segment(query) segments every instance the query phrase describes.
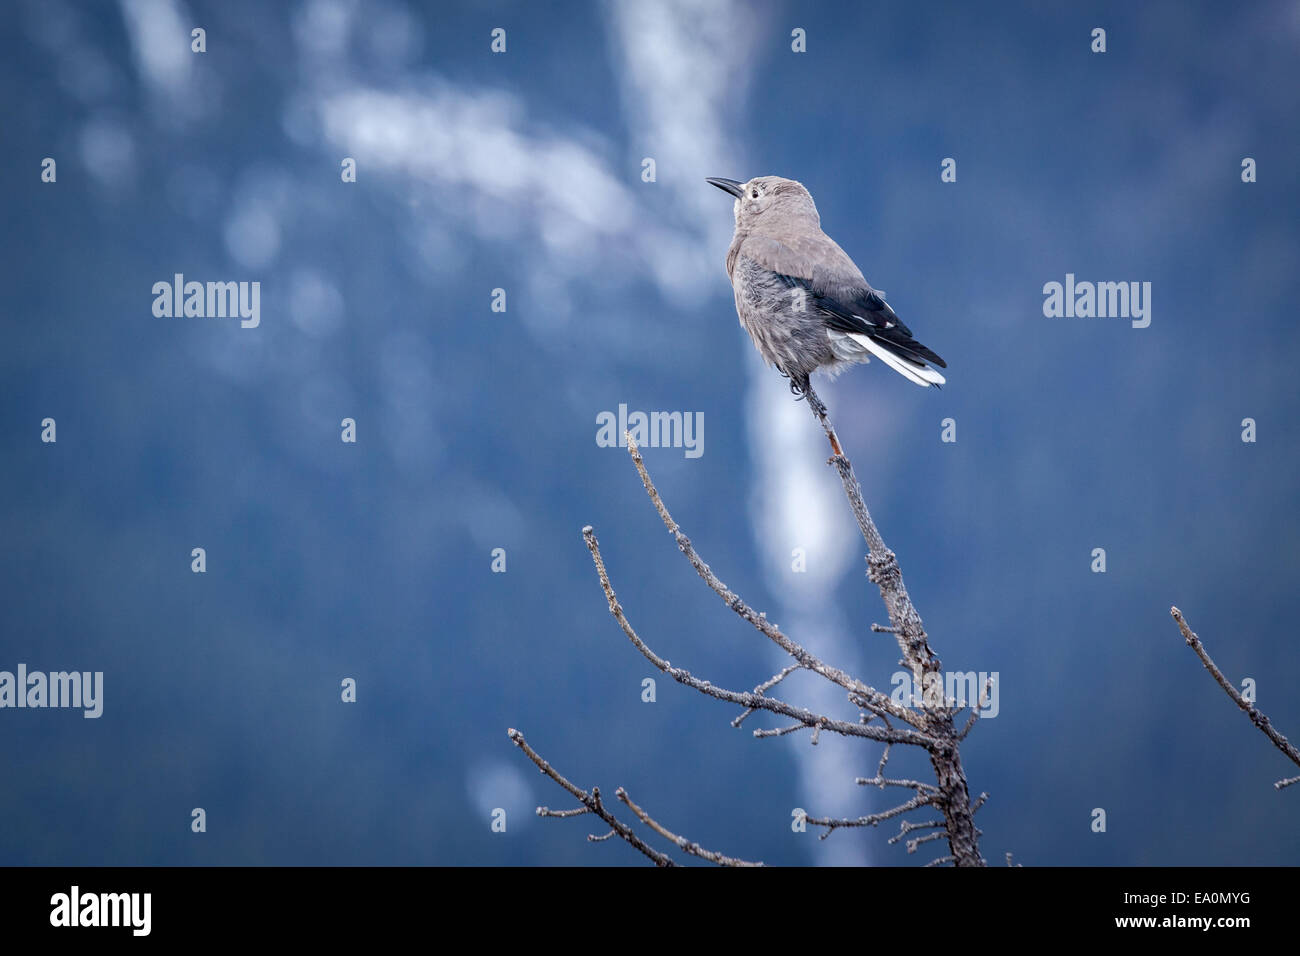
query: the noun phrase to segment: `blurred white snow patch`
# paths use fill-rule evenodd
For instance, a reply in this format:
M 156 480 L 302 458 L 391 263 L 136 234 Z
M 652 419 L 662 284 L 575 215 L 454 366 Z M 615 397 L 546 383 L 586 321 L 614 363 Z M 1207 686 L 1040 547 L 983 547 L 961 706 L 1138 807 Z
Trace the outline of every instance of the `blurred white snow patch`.
M 825 435 L 804 401 L 796 401 L 784 379 L 751 355 L 747 419 L 757 479 L 750 510 L 769 592 L 781 602 L 772 618 L 785 624 L 785 631 L 819 657 L 853 673 L 859 658 L 848 628 L 835 607 L 835 588 L 862 548 L 855 547 L 856 528 L 836 474 L 825 463 L 830 451 Z M 798 746 L 793 752 L 800 771 L 800 795 L 810 816 L 846 815 L 835 808 L 858 807 L 851 815 L 862 815 L 862 794 L 853 782 L 874 755 L 864 755 L 861 741 L 830 741 L 823 733 L 820 747 Z M 831 839 L 810 844 L 815 861 L 823 865 L 859 865 L 866 861 L 860 843 Z M 801 686 L 797 702 L 819 713 L 844 714 L 843 694 L 822 680 Z M 797 574 L 792 567 L 793 549 L 803 548 L 807 571 Z M 821 397 L 834 410 L 832 389 L 826 382 L 815 381 Z M 774 670 L 789 663 L 789 656 L 773 654 Z
M 172 0 L 121 0 L 122 12 L 140 74 L 153 87 L 173 95 L 181 94 L 188 83 L 192 65 L 191 30 L 199 26 L 182 6 Z
M 749 443 L 758 478 L 749 509 L 757 538 L 762 543 L 765 572 L 773 588 L 788 608 L 800 610 L 825 604 L 862 547 L 855 547 L 858 533 L 836 472 L 826 464 L 830 446 L 805 401 L 796 401 L 784 379 L 771 369 L 760 367 L 750 390 Z M 794 549 L 802 549 L 807 571 L 793 572 Z M 826 401 L 827 384 L 814 380 L 814 386 Z
M 546 131 L 525 129 L 526 113 L 515 97 L 492 91 L 467 91 L 436 80 L 421 92 L 353 88 L 324 96 L 318 103 L 324 134 L 333 144 L 351 149 L 367 166 L 417 179 L 436 188 L 468 189 L 505 201 L 516 211 L 544 223 L 553 219 L 570 220 L 595 233 L 614 234 L 630 226 L 633 199 L 627 188 L 590 149 Z
M 644 143 L 657 163 L 658 187 L 672 196 L 673 222 L 657 221 L 641 225 L 646 261 L 669 301 L 683 301 L 715 289 L 722 294 L 722 261 L 733 231 L 732 203 L 703 179 L 714 175 L 746 179 L 750 176 L 733 144 L 745 134 L 733 117 L 744 116 L 747 88 L 760 54 L 756 43 L 772 21 L 771 10 L 708 0 L 649 0 L 638 4 L 607 3 L 614 56 L 633 142 Z M 851 668 L 855 654 L 832 602 L 835 586 L 853 561 L 855 528 L 834 474 L 824 464 L 828 453 L 824 436 L 803 402 L 796 403 L 782 379 L 760 363 L 746 344 L 751 375 L 747 414 L 756 479 L 749 510 L 763 561 L 768 592 L 781 600 L 777 621 L 790 616 L 799 627 L 797 637 L 823 656 Z M 862 760 L 861 750 L 838 741 L 811 748 L 802 734 L 795 748 L 805 809 L 818 816 L 833 806 L 850 806 Z M 863 863 L 862 848 L 850 840 L 812 841 L 814 858 L 825 865 Z M 843 699 L 828 687 L 815 689 L 808 704 L 832 713 L 843 712 Z M 792 549 L 805 550 L 808 571 L 792 574 Z
M 757 38 L 765 17 L 752 6 L 714 0 L 647 0 L 635 4 L 612 2 L 606 4 L 625 114 L 633 125 L 634 136 L 656 160 L 659 176 L 658 188 L 671 190 L 684 222 L 709 223 L 704 231 L 714 245 L 732 231 L 731 206 L 717 190 L 702 181 L 708 176 L 749 177 L 740 170 L 727 171 L 740 160 L 733 144 L 738 133 L 733 118 L 743 105 L 755 62 Z
M 129 36 L 138 74 L 152 98 L 155 118 L 171 127 L 213 109 L 217 106 L 217 89 L 212 82 L 197 84 L 193 57 L 204 55 L 192 51 L 192 30 L 205 27 L 177 0 L 120 0 L 125 28 Z
M 479 760 L 467 770 L 465 780 L 466 790 L 480 821 L 490 821 L 495 810 L 502 809 L 506 811 L 506 824 L 509 829 L 535 817 L 537 802 L 532 788 L 519 767 L 502 759 Z

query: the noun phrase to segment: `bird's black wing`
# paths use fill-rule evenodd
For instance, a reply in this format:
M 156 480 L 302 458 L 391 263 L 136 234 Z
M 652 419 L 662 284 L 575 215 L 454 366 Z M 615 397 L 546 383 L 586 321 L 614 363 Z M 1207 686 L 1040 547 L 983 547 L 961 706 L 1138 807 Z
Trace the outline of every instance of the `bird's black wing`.
M 811 279 L 785 275 L 780 277 L 790 288 L 802 288 L 807 293 L 810 307 L 822 315 L 829 328 L 843 332 L 867 335 L 899 356 L 919 364 L 928 362 L 943 368 L 947 367 L 943 359 L 933 351 L 916 340 L 909 329 L 880 295 L 868 285 L 846 285 L 828 281 L 816 271 Z

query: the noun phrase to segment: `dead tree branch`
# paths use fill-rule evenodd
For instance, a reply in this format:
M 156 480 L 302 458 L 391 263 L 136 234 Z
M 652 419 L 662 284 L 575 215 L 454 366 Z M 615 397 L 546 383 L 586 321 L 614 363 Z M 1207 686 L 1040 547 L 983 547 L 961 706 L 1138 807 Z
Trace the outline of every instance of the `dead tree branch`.
M 913 711 L 895 704 L 888 696 L 866 685 L 840 670 L 825 664 L 800 645 L 785 635 L 763 615 L 757 613 L 719 579 L 696 552 L 691 542 L 673 519 L 649 475 L 638 447 L 629 435 L 628 449 L 647 493 L 668 530 L 674 537 L 679 549 L 699 575 L 722 599 L 726 605 L 775 643 L 803 667 L 863 698 L 868 709 L 878 713 L 887 713 L 916 726 L 920 725 L 919 718 Z
M 809 728 L 813 745 L 824 731 L 886 744 L 875 777 L 857 780 L 862 785 L 911 789 L 913 797 L 886 811 L 853 818 L 804 817 L 806 823 L 825 828 L 822 839 L 839 828 L 870 827 L 925 807 L 940 812 L 942 818 L 917 824 L 902 821 L 902 829 L 891 843 L 918 828 L 937 831 L 907 840 L 909 853 L 924 843 L 947 837 L 950 853 L 926 865 L 984 866 L 973 816 L 987 795 L 972 805 L 958 747 L 986 700 L 985 691 L 961 732 L 954 726 L 955 702 L 927 695 L 906 705 L 817 657 L 729 589 L 705 562 L 673 518 L 651 478 L 636 443 L 627 435 L 627 446 L 648 497 L 688 563 L 724 604 L 787 654 L 794 661 L 750 691 L 729 690 L 695 676 L 656 654 L 633 628 L 615 592 L 592 526 L 582 530 L 611 614 L 635 648 L 660 671 L 696 691 L 744 709 L 731 723 L 737 727 L 755 711 L 768 711 L 794 722 L 753 731 L 755 738 L 777 737 Z M 816 394 L 809 387 L 804 394 L 826 433 L 833 453 L 828 462 L 837 469 L 852 511 L 867 545 L 868 578 L 878 587 L 889 618 L 889 627 L 873 624 L 871 630 L 894 635 L 917 688 L 942 687 L 941 663 L 930 647 L 924 627 L 904 585 L 896 556 L 888 550 L 866 507 L 853 469 Z M 859 713 L 856 722 L 818 713 L 768 694 L 796 669 L 808 671 L 837 686 Z M 588 794 L 561 777 L 511 730 L 511 738 L 549 776 L 584 805 L 577 812 L 594 812 L 612 828 L 601 840 L 617 834 L 659 865 L 671 865 L 669 858 L 648 846 L 600 804 L 598 790 Z M 935 784 L 883 776 L 890 749 L 895 744 L 920 747 L 927 752 L 936 776 Z M 757 865 L 705 849 L 657 823 L 619 788 L 618 795 L 640 821 L 687 853 L 724 866 Z M 573 815 L 572 811 L 542 815 Z
M 641 840 L 631 828 L 617 819 L 603 804 L 598 787 L 588 793 L 575 785 L 553 768 L 551 764 L 529 746 L 520 732 L 512 728 L 507 731 L 510 738 L 541 771 L 578 800 L 583 805 L 569 810 L 555 811 L 545 807 L 537 807 L 537 814 L 544 817 L 567 818 L 593 813 L 610 826 L 610 831 L 600 836 L 588 835 L 589 842 L 603 842 L 616 834 L 654 862 L 657 866 L 666 867 L 678 865 L 672 858 L 656 850 Z M 698 844 L 672 832 L 652 818 L 646 811 L 631 800 L 624 788 L 618 787 L 616 794 L 645 825 L 672 842 L 684 852 L 721 866 L 734 867 L 761 867 L 763 863 L 743 860 L 705 849 Z
M 675 667 L 655 653 L 638 635 L 628 620 L 614 590 L 600 552 L 598 541 L 591 526 L 583 528 L 583 535 L 591 554 L 612 615 L 635 647 L 657 668 L 677 681 L 707 695 L 753 710 L 767 710 L 797 720 L 802 726 L 811 727 L 817 726 L 845 736 L 856 736 L 887 743 L 908 743 L 919 746 L 928 746 L 932 743 L 927 737 L 914 731 L 879 728 L 830 718 L 790 704 L 760 692 L 735 692 L 697 678 L 684 669 Z M 874 695 L 875 691 L 863 685 L 863 690 Z M 817 660 L 804 652 L 810 660 Z
M 584 807 L 570 811 L 550 811 L 544 807 L 538 807 L 538 816 L 576 816 L 586 812 L 594 813 L 610 826 L 611 830 L 647 857 L 658 866 L 664 867 L 677 865 L 671 858 L 647 845 L 625 824 L 620 821 L 603 806 L 598 787 L 589 793 L 570 782 L 529 746 L 520 732 L 510 727 L 507 735 L 545 775 L 549 777 L 578 800 Z M 600 837 L 592 837 L 593 842 L 609 838 L 607 834 Z
M 826 407 L 809 386 L 805 393 L 809 406 L 826 433 L 832 452 L 830 462 L 838 471 L 847 498 L 868 549 L 868 576 L 878 587 L 905 663 L 911 670 L 916 687 L 925 687 L 933 674 L 941 678 L 941 663 L 930 647 L 922 621 L 907 592 L 895 554 L 888 549 L 867 508 L 851 463 L 845 455 L 828 416 Z M 932 804 L 944 814 L 951 853 L 956 866 L 984 866 L 978 847 L 978 840 L 967 782 L 959 751 L 962 734 L 953 725 L 951 710 L 922 709 L 919 729 L 938 743 L 929 750 L 940 793 Z
M 1188 646 L 1192 648 L 1206 669 L 1239 708 L 1249 716 L 1252 722 L 1280 750 L 1294 763 L 1300 766 L 1300 752 L 1286 737 L 1276 730 L 1267 716 L 1244 698 L 1234 685 L 1228 680 L 1210 657 L 1199 637 L 1192 631 L 1177 607 L 1171 607 L 1171 614 Z M 1300 775 L 1275 782 L 1274 787 L 1279 790 L 1300 781 Z
M 656 821 L 632 800 L 623 787 L 617 789 L 617 795 L 633 812 L 640 820 L 660 835 L 674 843 L 683 851 L 721 866 L 738 867 L 758 867 L 765 865 L 760 862 L 752 862 L 730 857 L 720 853 L 704 849 L 697 844 L 671 832 Z

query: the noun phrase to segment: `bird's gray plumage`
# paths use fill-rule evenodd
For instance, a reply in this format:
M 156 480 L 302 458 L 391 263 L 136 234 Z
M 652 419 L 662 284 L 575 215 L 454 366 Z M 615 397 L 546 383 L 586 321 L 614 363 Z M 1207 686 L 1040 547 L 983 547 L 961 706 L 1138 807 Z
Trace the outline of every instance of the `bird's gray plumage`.
M 839 245 L 822 231 L 816 206 L 806 188 L 796 181 L 771 176 L 755 178 L 744 184 L 726 179 L 707 180 L 735 197 L 735 231 L 726 262 L 740 320 L 763 358 L 788 377 L 795 392 L 806 393 L 811 373 L 820 368 L 833 375 L 852 364 L 866 362 L 874 355 L 919 386 L 940 385 L 946 380 L 932 366 L 947 367 L 936 353 L 921 345 Z

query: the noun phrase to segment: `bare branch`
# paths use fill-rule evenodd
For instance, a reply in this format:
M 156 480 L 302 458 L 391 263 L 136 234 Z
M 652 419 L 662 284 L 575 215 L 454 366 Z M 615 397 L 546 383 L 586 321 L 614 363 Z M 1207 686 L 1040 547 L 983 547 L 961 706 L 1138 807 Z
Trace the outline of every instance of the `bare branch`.
M 645 811 L 631 800 L 625 789 L 621 787 L 615 793 L 642 822 L 661 835 L 675 844 L 684 852 L 707 860 L 720 866 L 737 867 L 760 867 L 766 865 L 761 862 L 752 862 L 730 857 L 714 851 L 705 850 L 696 843 L 671 832 L 656 821 Z
M 885 743 L 875 778 L 858 778 L 858 784 L 912 789 L 913 798 L 888 810 L 855 818 L 805 818 L 808 823 L 825 828 L 822 839 L 838 828 L 874 826 L 927 805 L 941 812 L 943 819 L 903 826 L 899 836 L 922 829 L 935 831 L 906 841 L 910 853 L 921 844 L 947 836 L 952 853 L 929 864 L 987 865 L 978 852 L 979 832 L 972 819 L 985 795 L 972 807 L 957 743 L 973 725 L 978 709 L 960 735 L 954 730 L 955 701 L 909 707 L 818 658 L 730 590 L 711 570 L 673 519 L 654 484 L 635 442 L 626 434 L 628 450 L 650 500 L 681 551 L 698 575 L 735 613 L 788 654 L 795 661 L 747 693 L 715 686 L 660 657 L 642 640 L 628 620 L 614 590 L 592 526 L 582 528 L 611 614 L 637 650 L 660 671 L 696 691 L 745 708 L 731 723 L 737 727 L 757 709 L 788 717 L 793 723 L 777 728 L 755 730 L 755 738 L 782 736 L 806 728 L 812 729 L 811 743 L 816 744 L 822 730 Z M 930 649 L 921 619 L 910 601 L 894 554 L 888 551 L 865 506 L 857 480 L 828 419 L 825 408 L 810 387 L 803 392 L 827 434 L 847 498 L 868 547 L 868 577 L 879 587 L 891 625 L 872 624 L 872 631 L 894 634 L 903 656 L 902 664 L 910 668 L 918 685 L 931 686 L 926 677 L 940 675 L 941 664 Z M 839 720 L 766 695 L 789 674 L 804 668 L 843 688 L 850 703 L 859 708 L 857 723 Z M 593 812 L 612 827 L 609 833 L 588 839 L 601 842 L 616 834 L 660 865 L 672 865 L 673 860 L 649 847 L 602 806 L 598 787 L 588 794 L 560 776 L 511 729 L 510 736 L 535 764 L 583 804 L 579 809 L 557 812 L 538 809 L 543 815 L 572 816 Z M 936 784 L 883 776 L 893 743 L 917 746 L 927 751 L 936 775 Z M 757 865 L 705 849 L 663 827 L 635 804 L 621 787 L 617 793 L 643 823 L 687 853 L 726 866 Z M 890 717 L 909 725 L 909 729 L 895 729 Z
M 1282 734 L 1275 729 L 1267 716 L 1242 696 L 1235 686 L 1230 683 L 1208 654 L 1198 636 L 1192 631 L 1177 607 L 1171 607 L 1171 612 L 1188 646 L 1192 648 L 1206 669 L 1230 697 L 1250 718 L 1253 724 L 1262 732 L 1293 762 L 1300 766 L 1300 751 Z M 1276 781 L 1274 787 L 1279 790 L 1300 781 L 1300 776 Z
M 686 670 L 674 667 L 645 644 L 628 621 L 611 583 L 592 526 L 585 526 L 583 535 L 593 559 L 611 613 L 634 646 L 657 668 L 679 682 L 708 695 L 746 708 L 768 710 L 791 718 L 809 726 L 820 724 L 826 729 L 842 735 L 862 737 L 883 742 L 907 743 L 923 747 L 935 745 L 937 741 L 914 731 L 879 728 L 833 719 L 758 693 L 730 691 L 694 677 Z
M 875 827 L 880 823 L 932 803 L 936 798 L 932 795 L 920 793 L 905 803 L 885 811 L 856 818 L 822 818 L 806 817 L 806 822 L 812 825 L 826 827 L 826 832 L 819 839 L 825 839 L 838 828 L 866 827 Z
M 878 766 L 876 778 L 883 779 L 883 775 L 887 764 L 890 757 L 892 749 L 891 745 L 886 745 L 883 749 Z M 858 778 L 859 783 L 863 783 L 863 778 Z
M 908 854 L 915 853 L 919 845 L 925 843 L 945 837 L 946 833 L 942 831 L 938 831 L 924 836 L 909 840 L 905 844 Z
M 582 815 L 593 812 L 589 808 L 584 806 L 575 808 L 568 810 L 556 811 L 544 806 L 539 806 L 536 811 L 538 816 L 542 817 L 561 818 L 568 818 Z
M 754 692 L 759 694 L 763 694 L 770 690 L 791 673 L 796 670 L 802 669 L 804 665 L 800 663 L 796 663 L 787 666 L 767 681 L 755 687 Z
M 760 695 L 764 694 L 795 670 L 802 669 L 802 664 L 796 663 L 787 666 L 767 681 L 754 687 L 754 693 Z M 754 708 L 748 708 L 732 720 L 732 726 L 738 728 L 748 716 L 754 712 Z
M 892 845 L 903 839 L 906 835 L 917 830 L 936 829 L 942 830 L 945 826 L 945 821 L 941 819 L 928 821 L 916 822 L 904 820 L 900 822 L 900 832 L 886 841 Z M 940 831 L 939 836 L 946 835 Z
M 827 415 L 826 407 L 810 387 L 804 390 L 809 406 L 823 428 L 831 445 L 832 455 L 830 462 L 839 473 L 846 496 L 868 548 L 869 577 L 879 588 L 889 616 L 892 632 L 897 636 L 906 661 L 916 675 L 938 669 L 938 663 L 930 649 L 920 617 L 910 601 L 894 553 L 889 551 L 866 506 L 851 463 L 845 455 Z
M 941 664 L 930 648 L 923 623 L 907 592 L 896 557 L 887 547 L 866 506 L 858 480 L 828 417 L 826 407 L 810 386 L 804 389 L 804 396 L 827 436 L 832 452 L 830 463 L 837 471 L 850 506 L 868 549 L 868 577 L 878 587 L 905 664 L 910 668 L 917 686 L 924 686 L 925 674 L 940 672 Z M 978 834 L 974 823 L 967 783 L 958 748 L 959 738 L 953 725 L 951 711 L 945 708 L 938 710 L 922 710 L 922 722 L 908 721 L 941 741 L 941 746 L 930 750 L 931 764 L 935 771 L 939 793 L 930 799 L 943 812 L 953 861 L 962 866 L 986 865 L 978 850 Z
M 888 713 L 919 728 L 921 719 L 913 711 L 893 703 L 889 697 L 838 669 L 824 663 L 810 652 L 784 634 L 763 615 L 756 612 L 720 580 L 698 554 L 688 538 L 673 519 L 649 475 L 638 447 L 630 435 L 626 435 L 627 446 L 647 493 L 668 530 L 674 537 L 679 549 L 706 584 L 719 595 L 727 606 L 775 643 L 805 668 L 873 702 L 873 708 Z
M 510 727 L 507 734 L 510 738 L 540 770 L 573 796 L 589 810 L 610 825 L 611 830 L 659 866 L 673 866 L 677 865 L 671 858 L 647 845 L 625 824 L 620 821 L 604 808 L 597 787 L 590 794 L 575 785 L 560 774 L 543 758 L 529 746 L 520 732 Z M 559 815 L 552 812 L 545 815 Z
M 956 739 L 960 741 L 965 739 L 978 720 L 982 711 L 990 705 L 993 677 L 989 675 L 986 679 L 984 687 L 981 692 L 977 706 L 971 708 L 971 712 L 965 725 L 961 731 L 957 733 Z
M 904 779 L 888 779 L 878 774 L 875 778 L 855 778 L 855 783 L 861 786 L 875 786 L 881 789 L 892 786 L 916 790 L 918 792 L 938 793 L 938 788 L 934 785 L 919 781 Z
M 778 728 L 754 730 L 753 734 L 755 738 L 765 738 L 781 736 L 804 729 L 808 726 L 806 723 L 801 722 Z

